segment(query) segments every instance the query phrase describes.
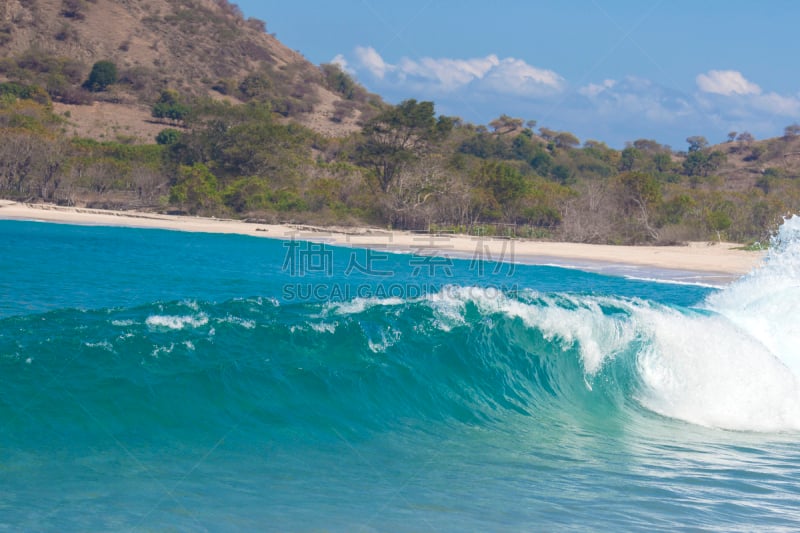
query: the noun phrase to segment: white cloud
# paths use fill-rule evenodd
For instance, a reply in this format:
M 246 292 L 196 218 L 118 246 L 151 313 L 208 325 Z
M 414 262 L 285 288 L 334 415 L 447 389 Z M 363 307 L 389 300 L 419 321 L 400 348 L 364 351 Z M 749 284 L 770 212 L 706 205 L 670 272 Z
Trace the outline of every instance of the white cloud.
M 341 54 L 337 54 L 329 63 L 337 65 L 344 71 L 352 74 L 353 72 L 348 63 L 345 57 Z
M 793 97 L 786 97 L 773 92 L 757 96 L 752 99 L 752 105 L 755 109 L 777 115 L 796 117 L 800 115 L 800 100 Z
M 737 71 L 713 71 L 697 76 L 698 87 L 704 92 L 696 94 L 696 100 L 699 107 L 707 112 L 721 117 L 734 118 L 741 121 L 749 121 L 762 120 L 765 115 L 772 115 L 776 117 L 790 117 L 795 118 L 800 116 L 800 96 L 786 96 L 773 92 L 764 93 L 759 86 L 747 80 Z
M 578 89 L 578 93 L 585 96 L 590 97 L 595 97 L 607 90 L 613 88 L 617 84 L 617 80 L 607 79 L 599 84 L 590 83 L 586 86 L 582 87 Z
M 763 89 L 734 70 L 710 70 L 695 77 L 697 90 L 687 93 L 645 78 L 630 76 L 596 80 L 571 89 L 566 80 L 555 71 L 535 66 L 521 59 L 493 54 L 470 58 L 420 57 L 387 61 L 373 47 L 357 47 L 353 53 L 336 56 L 332 61 L 369 84 L 371 90 L 394 97 L 433 99 L 444 113 L 481 121 L 503 113 L 540 119 L 557 129 L 567 129 L 584 136 L 619 142 L 648 135 L 660 140 L 666 135 L 675 135 L 670 140 L 683 139 L 690 134 L 701 134 L 722 139 L 731 130 L 749 130 L 758 136 L 778 133 L 786 123 L 800 120 L 800 94 L 780 94 Z M 552 95 L 562 96 L 554 109 Z
M 390 70 L 390 66 L 386 64 L 378 52 L 373 47 L 356 47 L 355 52 L 359 64 L 367 70 L 373 75 L 379 79 L 383 79 L 387 71 Z
M 469 59 L 465 60 L 444 58 L 423 58 L 419 61 L 415 61 L 408 58 L 403 58 L 398 65 L 398 71 L 403 79 L 416 78 L 423 80 L 437 86 L 442 90 L 449 91 L 465 86 L 474 80 L 483 78 L 489 71 L 500 63 L 499 59 L 494 54 L 483 58 Z
M 607 79 L 600 83 L 591 83 L 577 90 L 578 94 L 584 96 L 599 115 L 615 120 L 619 119 L 630 120 L 634 117 L 643 118 L 655 123 L 668 123 L 687 117 L 694 112 L 693 106 L 684 95 L 656 84 L 649 80 L 633 76 L 627 76 L 621 81 Z
M 725 96 L 740 95 L 756 95 L 761 94 L 761 88 L 756 84 L 746 79 L 740 72 L 732 70 L 711 70 L 705 74 L 699 74 L 696 78 L 696 82 L 701 91 Z
M 355 51 L 357 67 L 366 71 L 380 80 L 395 84 L 408 85 L 418 89 L 447 93 L 453 92 L 468 87 L 493 93 L 535 97 L 561 92 L 566 85 L 564 79 L 553 71 L 532 66 L 522 60 L 514 58 L 501 58 L 493 54 L 483 57 L 466 59 L 438 58 L 425 57 L 417 60 L 403 57 L 396 65 L 387 63 L 376 50 L 370 47 L 357 47 Z
M 502 60 L 482 77 L 480 85 L 496 92 L 524 96 L 544 96 L 562 91 L 566 84 L 564 79 L 553 71 L 534 67 L 521 60 L 513 58 L 507 58 Z

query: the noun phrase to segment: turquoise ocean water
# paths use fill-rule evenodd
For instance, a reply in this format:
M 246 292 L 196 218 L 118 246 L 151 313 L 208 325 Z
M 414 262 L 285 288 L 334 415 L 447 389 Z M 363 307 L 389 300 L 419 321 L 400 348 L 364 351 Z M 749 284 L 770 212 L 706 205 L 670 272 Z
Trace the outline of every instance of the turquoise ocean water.
M 58 531 L 199 531 L 252 530 L 293 531 L 780 530 L 800 529 L 800 328 L 800 217 L 783 225 L 766 267 L 723 288 L 650 282 L 561 268 L 494 263 L 477 248 L 472 258 L 456 260 L 336 248 L 325 244 L 150 230 L 0 221 L 0 529 Z

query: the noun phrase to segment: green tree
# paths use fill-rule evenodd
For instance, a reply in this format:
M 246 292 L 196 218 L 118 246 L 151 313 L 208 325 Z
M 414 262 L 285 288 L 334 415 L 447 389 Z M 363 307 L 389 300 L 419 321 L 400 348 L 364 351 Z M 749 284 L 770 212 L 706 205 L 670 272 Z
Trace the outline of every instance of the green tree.
M 551 169 L 550 174 L 554 180 L 563 185 L 567 185 L 573 183 L 573 174 L 569 167 L 562 164 L 560 164 L 555 166 Z
M 524 132 L 528 132 L 531 130 L 524 130 L 521 134 L 517 135 L 512 142 L 511 149 L 511 154 L 514 159 L 529 161 L 536 155 L 536 149 L 531 139 L 531 135 Z
M 539 127 L 539 133 L 540 137 L 546 141 L 550 142 L 554 141 L 555 138 L 558 132 L 549 128 L 545 127 Z
M 716 151 L 709 152 L 701 150 L 696 150 L 689 153 L 683 163 L 684 172 L 689 176 L 707 176 L 716 170 L 727 160 L 727 156 L 721 151 Z
M 197 163 L 191 166 L 179 166 L 178 175 L 175 183 L 170 192 L 170 202 L 184 207 L 191 213 L 195 214 L 199 212 L 214 212 L 222 205 L 222 200 L 217 179 L 203 163 Z
M 365 140 L 358 149 L 358 156 L 361 163 L 375 170 L 380 189 L 384 192 L 390 191 L 396 173 L 405 165 L 417 159 L 430 148 L 432 143 L 445 137 L 452 128 L 452 120 L 445 117 L 435 118 L 433 102 L 409 99 L 385 111 L 367 123 L 363 130 Z
M 670 154 L 666 152 L 662 152 L 654 155 L 652 160 L 656 170 L 663 173 L 672 170 L 673 166 L 672 162 L 672 158 Z
M 543 149 L 541 147 L 537 147 L 534 155 L 529 162 L 530 166 L 541 176 L 546 176 L 550 173 L 554 163 L 553 157 Z
M 497 135 L 481 130 L 474 135 L 464 140 L 459 149 L 460 152 L 473 155 L 482 159 L 496 158 L 503 159 L 514 157 L 518 154 L 517 148 L 525 151 L 525 141 L 521 140 L 513 143 L 510 151 L 505 139 Z M 520 139 L 519 135 L 515 140 Z
M 159 99 L 154 105 L 151 111 L 152 116 L 155 118 L 172 120 L 177 123 L 185 121 L 190 112 L 190 108 L 186 105 L 179 101 L 179 96 L 176 91 L 166 89 L 161 91 Z
M 661 207 L 663 222 L 669 224 L 679 224 L 683 219 L 694 207 L 696 203 L 692 197 L 686 193 L 682 193 L 663 203 Z
M 264 72 L 258 72 L 250 75 L 243 79 L 239 86 L 239 90 L 246 99 L 255 99 L 266 100 L 275 90 L 271 76 Z
M 633 170 L 637 167 L 637 163 L 643 156 L 640 150 L 634 147 L 630 146 L 622 150 L 620 160 L 619 167 L 620 171 L 629 171 Z
M 622 173 L 617 177 L 616 182 L 621 211 L 631 226 L 633 231 L 629 236 L 635 240 L 640 239 L 643 231 L 645 238 L 658 239 L 659 233 L 653 221 L 653 216 L 660 205 L 662 200 L 662 192 L 660 184 L 651 174 L 636 171 Z
M 728 230 L 732 224 L 731 218 L 722 208 L 709 211 L 706 215 L 706 223 L 710 229 L 716 232 L 720 243 L 722 239 L 722 232 Z
M 580 143 L 579 139 L 574 135 L 568 132 L 559 132 L 553 139 L 556 147 L 561 148 L 573 148 L 577 147 Z
M 365 91 L 354 81 L 350 75 L 343 71 L 340 65 L 331 63 L 319 65 L 325 79 L 326 87 L 332 91 L 340 94 L 346 99 L 350 100 L 360 96 L 365 96 Z
M 156 138 L 157 144 L 162 145 L 172 145 L 178 142 L 181 136 L 181 132 L 172 128 L 167 128 L 160 131 Z
M 689 147 L 688 149 L 689 153 L 704 150 L 708 145 L 708 140 L 703 136 L 691 136 L 686 139 L 687 143 L 689 143 Z
M 494 131 L 496 133 L 500 135 L 507 134 L 522 128 L 523 123 L 523 119 L 510 117 L 509 115 L 504 114 L 499 117 L 491 121 L 489 125 Z
M 115 84 L 118 80 L 118 74 L 116 65 L 113 62 L 106 60 L 95 62 L 87 80 L 84 82 L 83 87 L 89 91 L 96 92 L 105 91 L 110 85 Z
M 668 146 L 662 145 L 656 141 L 651 139 L 636 139 L 632 144 L 633 147 L 637 149 L 646 154 L 653 154 L 663 152 L 668 152 L 670 151 Z
M 794 123 L 785 127 L 784 132 L 784 137 L 788 139 L 796 137 L 800 134 L 800 124 Z
M 515 167 L 508 163 L 492 161 L 484 163 L 481 167 L 479 172 L 479 182 L 484 186 L 491 190 L 494 197 L 502 206 L 506 207 L 521 199 L 526 194 L 529 189 L 528 182 Z

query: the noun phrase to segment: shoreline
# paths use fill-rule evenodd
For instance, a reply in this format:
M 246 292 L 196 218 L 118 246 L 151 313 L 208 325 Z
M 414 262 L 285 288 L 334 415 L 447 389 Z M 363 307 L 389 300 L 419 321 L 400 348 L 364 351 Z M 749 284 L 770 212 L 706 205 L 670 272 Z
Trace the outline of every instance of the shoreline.
M 623 246 L 450 235 L 419 233 L 371 228 L 320 228 L 304 225 L 251 223 L 238 220 L 184 216 L 132 211 L 118 211 L 58 206 L 50 204 L 26 204 L 0 199 L 0 220 L 17 220 L 95 226 L 110 226 L 243 235 L 286 240 L 294 239 L 324 243 L 337 246 L 379 249 L 399 253 L 414 253 L 424 255 L 445 255 L 455 258 L 471 259 L 477 256 L 498 261 L 532 265 L 554 266 L 628 277 L 685 283 L 707 284 L 717 286 L 730 282 L 756 268 L 765 257 L 765 252 L 739 250 L 736 243 L 691 242 L 684 246 Z

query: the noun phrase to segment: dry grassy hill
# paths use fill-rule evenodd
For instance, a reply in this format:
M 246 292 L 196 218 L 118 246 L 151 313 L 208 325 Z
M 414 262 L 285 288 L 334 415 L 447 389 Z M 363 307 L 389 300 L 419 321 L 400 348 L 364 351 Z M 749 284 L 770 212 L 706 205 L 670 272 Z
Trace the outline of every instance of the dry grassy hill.
M 748 142 L 736 141 L 724 143 L 713 147 L 712 150 L 718 150 L 726 154 L 727 160 L 715 173 L 724 178 L 723 188 L 734 191 L 746 191 L 753 188 L 765 176 L 792 178 L 800 177 L 800 137 L 795 135 Z
M 75 134 L 111 138 L 121 135 L 151 139 L 160 126 L 149 122 L 149 108 L 161 89 L 170 88 L 191 96 L 207 95 L 236 103 L 249 98 L 268 98 L 281 114 L 331 136 L 344 135 L 356 129 L 363 113 L 369 109 L 365 97 L 359 102 L 346 102 L 344 96 L 331 90 L 323 71 L 267 33 L 265 23 L 256 19 L 245 19 L 237 7 L 226 0 L 3 0 L 0 4 L 0 77 L 44 84 L 57 103 L 57 111 L 68 116 Z M 109 92 L 94 96 L 92 104 L 77 90 L 95 62 L 109 59 L 118 66 L 121 82 Z

